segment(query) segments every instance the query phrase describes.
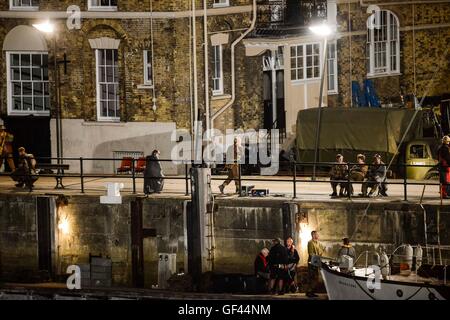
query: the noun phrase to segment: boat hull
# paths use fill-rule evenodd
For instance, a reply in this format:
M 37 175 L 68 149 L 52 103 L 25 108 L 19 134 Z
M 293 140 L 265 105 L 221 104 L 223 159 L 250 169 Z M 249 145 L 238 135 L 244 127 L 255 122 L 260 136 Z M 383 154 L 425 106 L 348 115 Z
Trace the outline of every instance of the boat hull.
M 354 276 L 341 273 L 339 271 L 331 270 L 327 265 L 323 265 L 320 270 L 322 275 L 327 292 L 329 300 L 448 300 L 449 287 L 443 286 L 436 286 L 423 283 L 416 283 L 384 280 L 380 280 L 379 288 L 368 289 L 367 278 Z

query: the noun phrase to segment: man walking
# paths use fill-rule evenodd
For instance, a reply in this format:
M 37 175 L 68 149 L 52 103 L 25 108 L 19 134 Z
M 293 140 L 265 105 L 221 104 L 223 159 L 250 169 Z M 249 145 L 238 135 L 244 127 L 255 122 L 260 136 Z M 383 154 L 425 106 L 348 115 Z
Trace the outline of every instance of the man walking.
M 230 147 L 227 152 L 227 164 L 226 166 L 229 170 L 228 176 L 226 180 L 219 187 L 220 192 L 223 194 L 224 192 L 224 188 L 228 185 L 234 180 L 236 188 L 236 193 L 240 193 L 239 186 L 239 164 L 244 153 L 244 150 L 239 139 L 235 137 L 233 146 Z
M 319 241 L 319 233 L 316 231 L 312 231 L 311 234 L 312 239 L 308 243 L 307 247 L 308 251 L 308 284 L 306 292 L 306 296 L 311 298 L 314 297 L 318 297 L 314 292 L 317 285 L 319 274 L 319 268 L 311 264 L 311 260 L 313 256 L 322 256 L 324 252 L 324 247 Z

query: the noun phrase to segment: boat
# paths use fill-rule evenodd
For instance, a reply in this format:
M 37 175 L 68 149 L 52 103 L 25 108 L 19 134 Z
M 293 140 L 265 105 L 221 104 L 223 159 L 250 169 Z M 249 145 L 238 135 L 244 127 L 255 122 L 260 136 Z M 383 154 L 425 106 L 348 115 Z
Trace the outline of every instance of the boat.
M 366 265 L 362 268 L 356 268 L 352 266 L 352 261 L 344 267 L 342 267 L 342 260 L 338 262 L 328 258 L 324 258 L 315 256 L 310 263 L 319 268 L 325 285 L 329 300 L 450 300 L 450 286 L 447 280 L 447 269 L 450 270 L 450 266 L 435 264 L 421 264 L 417 263 L 418 257 L 410 255 L 406 260 L 412 264 L 399 263 L 400 267 L 393 275 L 390 270 L 395 264 L 388 260 L 386 264 L 381 264 L 367 265 L 367 254 L 366 257 Z M 395 256 L 391 254 L 391 258 L 395 263 Z M 415 265 L 410 262 L 414 261 Z

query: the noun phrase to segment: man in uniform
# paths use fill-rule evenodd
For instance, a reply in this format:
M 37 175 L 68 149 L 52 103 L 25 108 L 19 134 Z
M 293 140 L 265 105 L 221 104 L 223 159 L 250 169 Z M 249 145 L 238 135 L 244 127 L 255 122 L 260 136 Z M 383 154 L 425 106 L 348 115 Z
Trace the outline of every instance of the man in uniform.
M 30 192 L 32 191 L 34 182 L 39 178 L 36 175 L 36 160 L 32 154 L 27 154 L 25 148 L 21 147 L 18 150 L 19 154 L 19 158 L 18 165 L 17 169 L 11 174 L 12 179 L 17 182 L 16 187 L 21 188 L 25 187 L 29 188 Z
M 330 182 L 332 189 L 332 194 L 329 195 L 332 197 L 336 197 L 338 196 L 337 191 L 337 187 L 339 184 L 340 188 L 339 195 L 340 197 L 344 196 L 344 190 L 347 191 L 346 188 L 347 188 L 347 184 L 342 182 L 337 182 L 340 181 L 347 180 L 347 175 L 348 167 L 344 162 L 344 158 L 341 154 L 337 154 L 336 157 L 336 164 L 332 166 L 332 167 L 329 174 L 330 178 Z
M 224 188 L 234 180 L 236 188 L 236 193 L 240 193 L 239 186 L 239 163 L 244 152 L 244 150 L 238 138 L 235 138 L 233 146 L 228 149 L 227 156 L 227 166 L 229 170 L 228 176 L 226 180 L 219 187 L 220 192 L 223 194 L 224 192 Z
M 308 243 L 307 247 L 308 251 L 308 284 L 306 292 L 306 296 L 312 298 L 317 296 L 314 292 L 317 285 L 319 274 L 319 268 L 311 264 L 312 256 L 322 256 L 324 252 L 324 247 L 319 241 L 319 233 L 316 231 L 312 231 L 311 234 L 312 239 Z
M 13 159 L 13 154 L 12 156 L 13 149 L 12 144 L 14 136 L 6 131 L 6 129 L 2 122 L 0 122 L 0 169 L 1 169 L 5 158 L 12 172 L 13 171 L 15 170 L 15 165 Z

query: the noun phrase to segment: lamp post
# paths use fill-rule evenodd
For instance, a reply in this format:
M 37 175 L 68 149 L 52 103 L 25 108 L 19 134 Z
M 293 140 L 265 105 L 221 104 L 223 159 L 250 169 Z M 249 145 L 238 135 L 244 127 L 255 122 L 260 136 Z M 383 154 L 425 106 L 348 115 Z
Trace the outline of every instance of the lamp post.
M 327 65 L 328 43 L 328 38 L 333 32 L 331 28 L 324 23 L 316 25 L 310 26 L 309 29 L 312 33 L 324 39 L 323 54 L 323 65 L 321 73 L 320 92 L 319 98 L 318 113 L 316 132 L 315 144 L 314 159 L 312 180 L 315 181 L 316 177 L 316 165 L 318 161 L 319 157 L 319 146 L 321 125 L 322 107 L 323 98 L 323 94 L 325 75 L 325 69 Z
M 56 135 L 57 141 L 56 145 L 57 151 L 57 163 L 60 164 L 62 163 L 63 150 L 62 147 L 62 124 L 60 103 L 59 76 L 59 67 L 57 59 L 57 42 L 55 30 L 55 25 L 48 21 L 36 24 L 33 24 L 33 27 L 43 33 L 53 35 L 54 53 L 54 57 L 53 61 L 54 65 L 54 86 L 55 98 L 56 120 Z

